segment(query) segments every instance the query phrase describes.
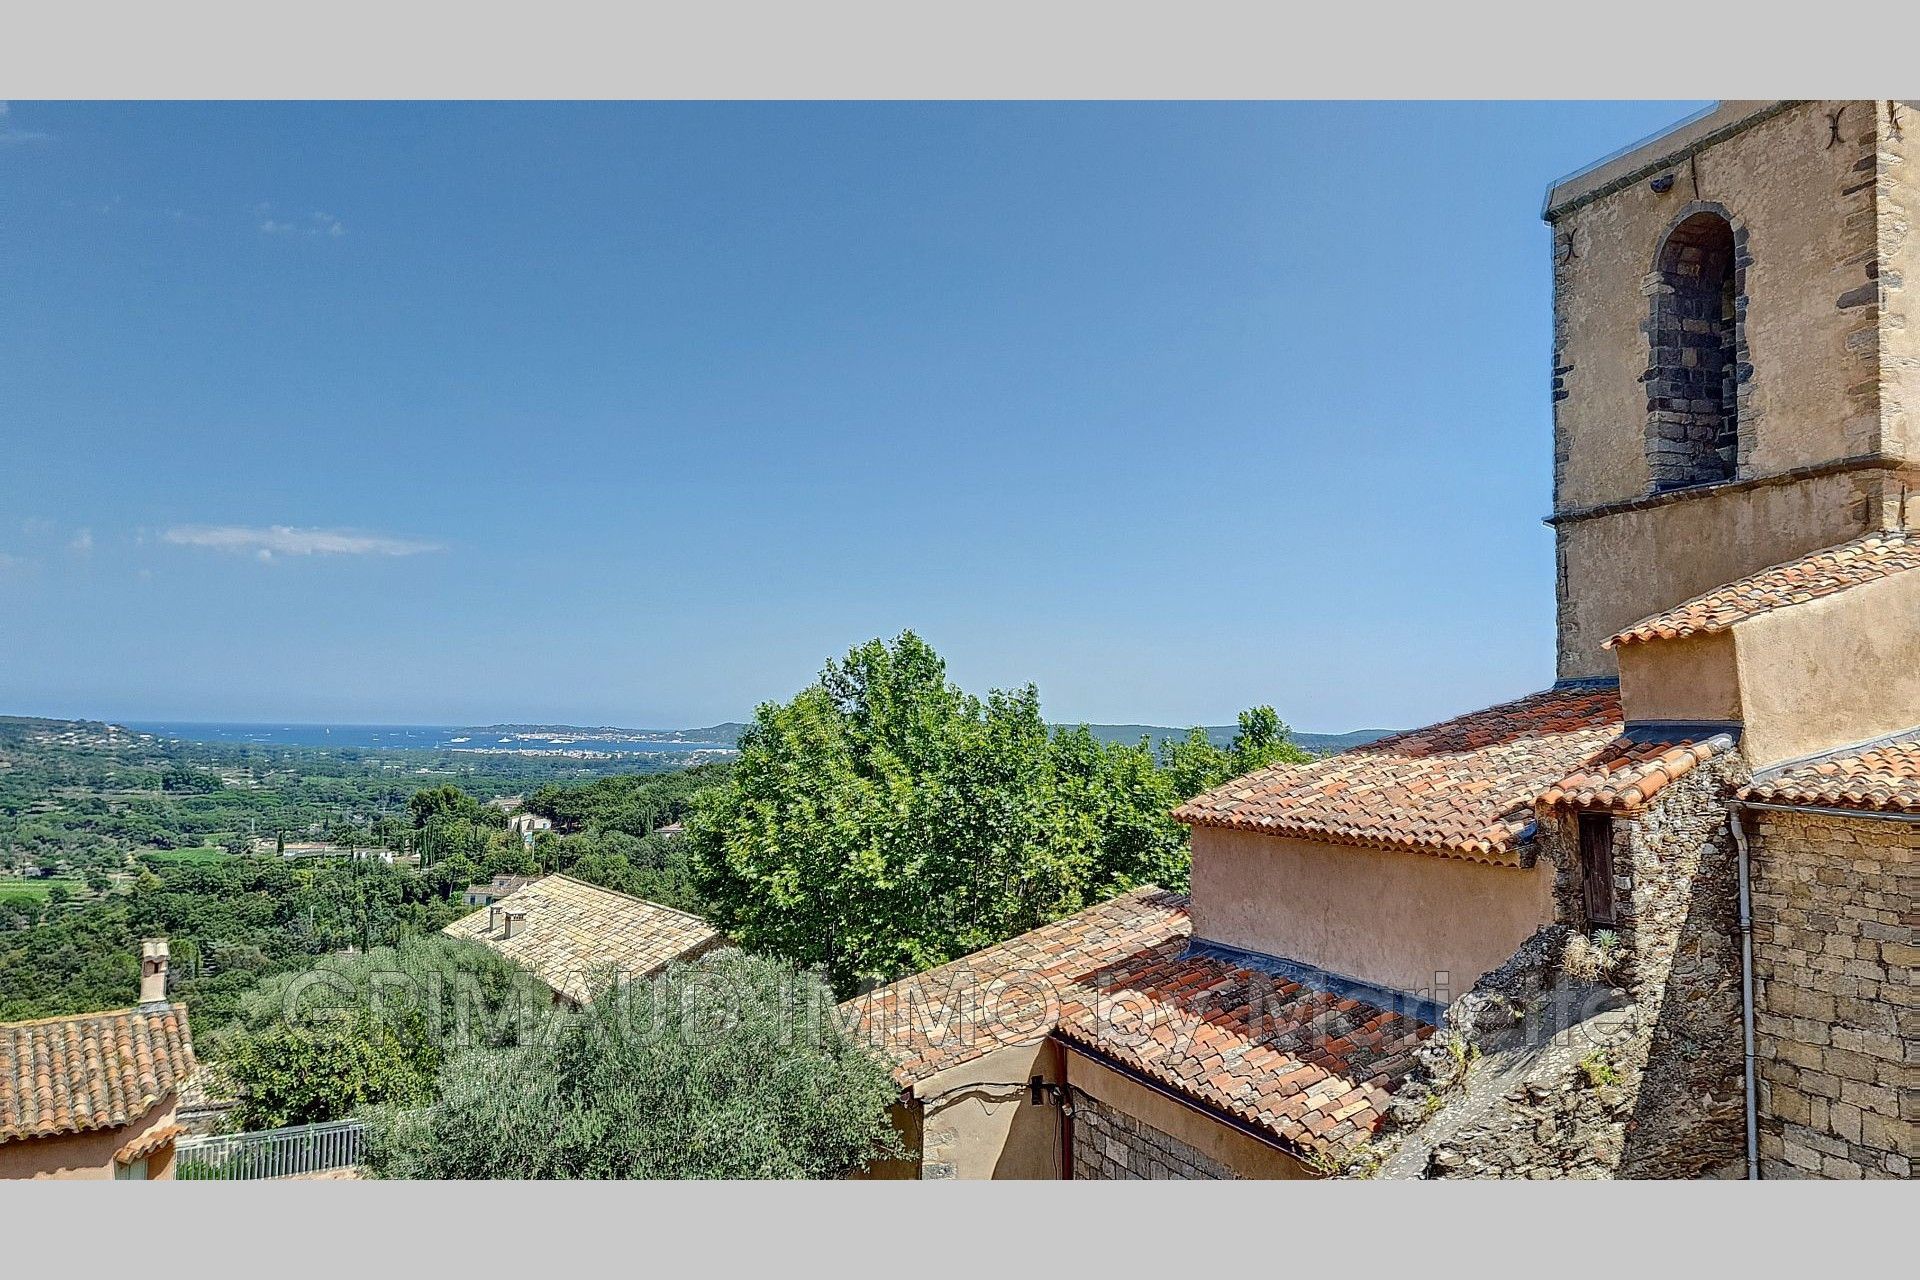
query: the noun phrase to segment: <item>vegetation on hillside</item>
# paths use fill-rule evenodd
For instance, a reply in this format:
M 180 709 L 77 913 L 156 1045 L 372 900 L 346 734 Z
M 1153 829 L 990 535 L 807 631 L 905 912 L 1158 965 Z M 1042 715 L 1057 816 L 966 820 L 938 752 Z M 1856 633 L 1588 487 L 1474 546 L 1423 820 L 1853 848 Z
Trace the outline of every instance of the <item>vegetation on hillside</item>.
M 240 1091 L 239 1123 L 266 1128 L 384 1110 L 375 1164 L 392 1176 L 831 1176 L 885 1148 L 890 1077 L 834 1025 L 832 1000 L 976 950 L 1146 882 L 1185 888 L 1188 835 L 1169 812 L 1191 794 L 1271 762 L 1306 759 L 1271 708 L 1248 710 L 1226 746 L 1207 731 L 1124 743 L 1046 724 L 1033 686 L 976 697 L 948 682 L 940 656 L 909 633 L 857 647 L 789 702 L 763 705 L 741 735 L 739 759 L 669 772 L 612 774 L 603 763 L 489 755 L 448 767 L 436 753 L 196 747 L 98 726 L 0 720 L 0 1021 L 126 1006 L 138 988 L 138 941 L 160 935 L 172 940 L 171 995 L 188 1003 L 198 1047 Z M 557 872 L 709 917 L 744 947 L 614 990 L 585 1012 L 556 1014 L 543 985 L 491 951 L 437 933 L 466 911 L 462 891 L 495 875 Z M 489 800 L 512 790 L 555 828 L 524 839 Z M 2 878 L 27 868 L 58 873 L 29 880 Z
M 233 1024 L 205 1041 L 201 1051 L 220 1061 L 241 1095 L 235 1119 L 246 1130 L 334 1120 L 377 1105 L 417 1106 L 435 1098 L 437 1077 L 449 1053 L 464 1048 L 500 1048 L 528 1041 L 552 1015 L 551 993 L 536 977 L 486 947 L 441 935 L 425 935 L 367 952 L 328 955 L 307 969 L 271 976 L 242 998 Z
M 587 1009 L 517 1048 L 457 1052 L 441 1070 L 435 1103 L 421 1108 L 389 1107 L 377 1113 L 369 1165 L 378 1176 L 416 1179 L 553 1178 L 827 1178 L 848 1172 L 895 1148 L 886 1110 L 899 1091 L 885 1069 L 841 1031 L 830 996 L 818 979 L 777 961 L 728 949 L 689 965 L 676 964 L 654 979 L 614 987 Z

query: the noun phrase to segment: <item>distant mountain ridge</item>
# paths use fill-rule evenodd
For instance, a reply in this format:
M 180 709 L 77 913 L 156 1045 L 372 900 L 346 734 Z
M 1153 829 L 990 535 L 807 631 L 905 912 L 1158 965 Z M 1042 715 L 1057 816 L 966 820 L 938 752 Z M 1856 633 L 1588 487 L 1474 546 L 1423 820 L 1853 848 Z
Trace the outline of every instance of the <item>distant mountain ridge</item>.
M 608 726 L 594 728 L 556 724 L 498 724 L 460 728 L 452 732 L 473 737 L 571 739 L 584 742 L 683 743 L 734 745 L 748 725 L 738 722 L 725 722 L 710 727 L 681 729 L 632 729 Z M 1290 739 L 1303 749 L 1315 754 L 1331 754 L 1375 741 L 1398 730 L 1368 729 L 1336 734 L 1293 732 Z M 1138 743 L 1143 737 L 1157 747 L 1164 740 L 1184 738 L 1190 729 L 1139 724 L 1091 724 L 1086 726 L 1096 739 L 1103 742 Z M 1209 739 L 1223 748 L 1231 743 L 1238 726 L 1204 726 Z M 1077 724 L 1056 724 L 1055 728 L 1076 728 Z
M 551 738 L 568 737 L 605 741 L 648 742 L 682 742 L 706 744 L 733 744 L 747 725 L 740 722 L 724 722 L 715 726 L 681 729 L 633 729 L 611 726 L 589 727 L 559 724 L 499 724 L 461 727 L 451 731 L 458 734 L 477 736 L 485 735 Z

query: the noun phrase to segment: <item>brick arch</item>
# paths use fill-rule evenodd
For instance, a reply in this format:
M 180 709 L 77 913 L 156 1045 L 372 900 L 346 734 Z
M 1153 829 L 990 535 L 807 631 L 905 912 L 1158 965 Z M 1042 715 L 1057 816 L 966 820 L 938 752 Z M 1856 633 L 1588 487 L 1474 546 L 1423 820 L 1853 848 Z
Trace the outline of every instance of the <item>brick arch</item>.
M 1646 452 L 1652 489 L 1662 491 L 1735 479 L 1749 449 L 1744 399 L 1751 372 L 1745 335 L 1747 246 L 1745 230 L 1722 205 L 1695 201 L 1681 210 L 1661 237 L 1645 287 L 1649 300 L 1647 369 L 1643 376 L 1647 394 Z

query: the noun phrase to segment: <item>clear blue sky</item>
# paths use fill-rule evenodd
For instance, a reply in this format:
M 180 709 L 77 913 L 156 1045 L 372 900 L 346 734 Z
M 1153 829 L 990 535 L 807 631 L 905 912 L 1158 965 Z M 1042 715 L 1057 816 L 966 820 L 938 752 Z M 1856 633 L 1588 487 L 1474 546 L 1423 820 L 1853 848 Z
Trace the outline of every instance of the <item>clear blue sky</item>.
M 1700 103 L 1419 105 L 15 105 L 0 118 L 0 713 L 140 718 L 404 722 L 545 721 L 671 726 L 743 717 L 861 639 L 918 629 L 969 689 L 1034 681 L 1055 720 L 1217 722 L 1262 701 L 1303 730 L 1413 724 L 1549 684 L 1552 677 L 1548 240 L 1537 214 L 1546 182 L 1699 107 Z

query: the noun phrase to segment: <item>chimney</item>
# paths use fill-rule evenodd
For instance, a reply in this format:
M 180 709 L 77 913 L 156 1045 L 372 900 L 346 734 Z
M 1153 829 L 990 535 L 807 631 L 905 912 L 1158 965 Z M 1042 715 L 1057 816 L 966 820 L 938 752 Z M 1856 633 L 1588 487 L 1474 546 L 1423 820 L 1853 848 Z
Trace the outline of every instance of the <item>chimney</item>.
M 142 942 L 141 951 L 141 972 L 140 1005 L 145 1006 L 162 1005 L 166 1003 L 166 996 L 169 950 L 167 939 L 149 939 Z
M 487 930 L 489 934 L 495 931 L 498 926 L 498 916 L 501 909 L 496 905 L 490 904 L 488 908 L 489 918 Z
M 516 908 L 505 909 L 505 937 L 510 939 L 516 935 L 524 926 L 526 912 L 524 908 Z

